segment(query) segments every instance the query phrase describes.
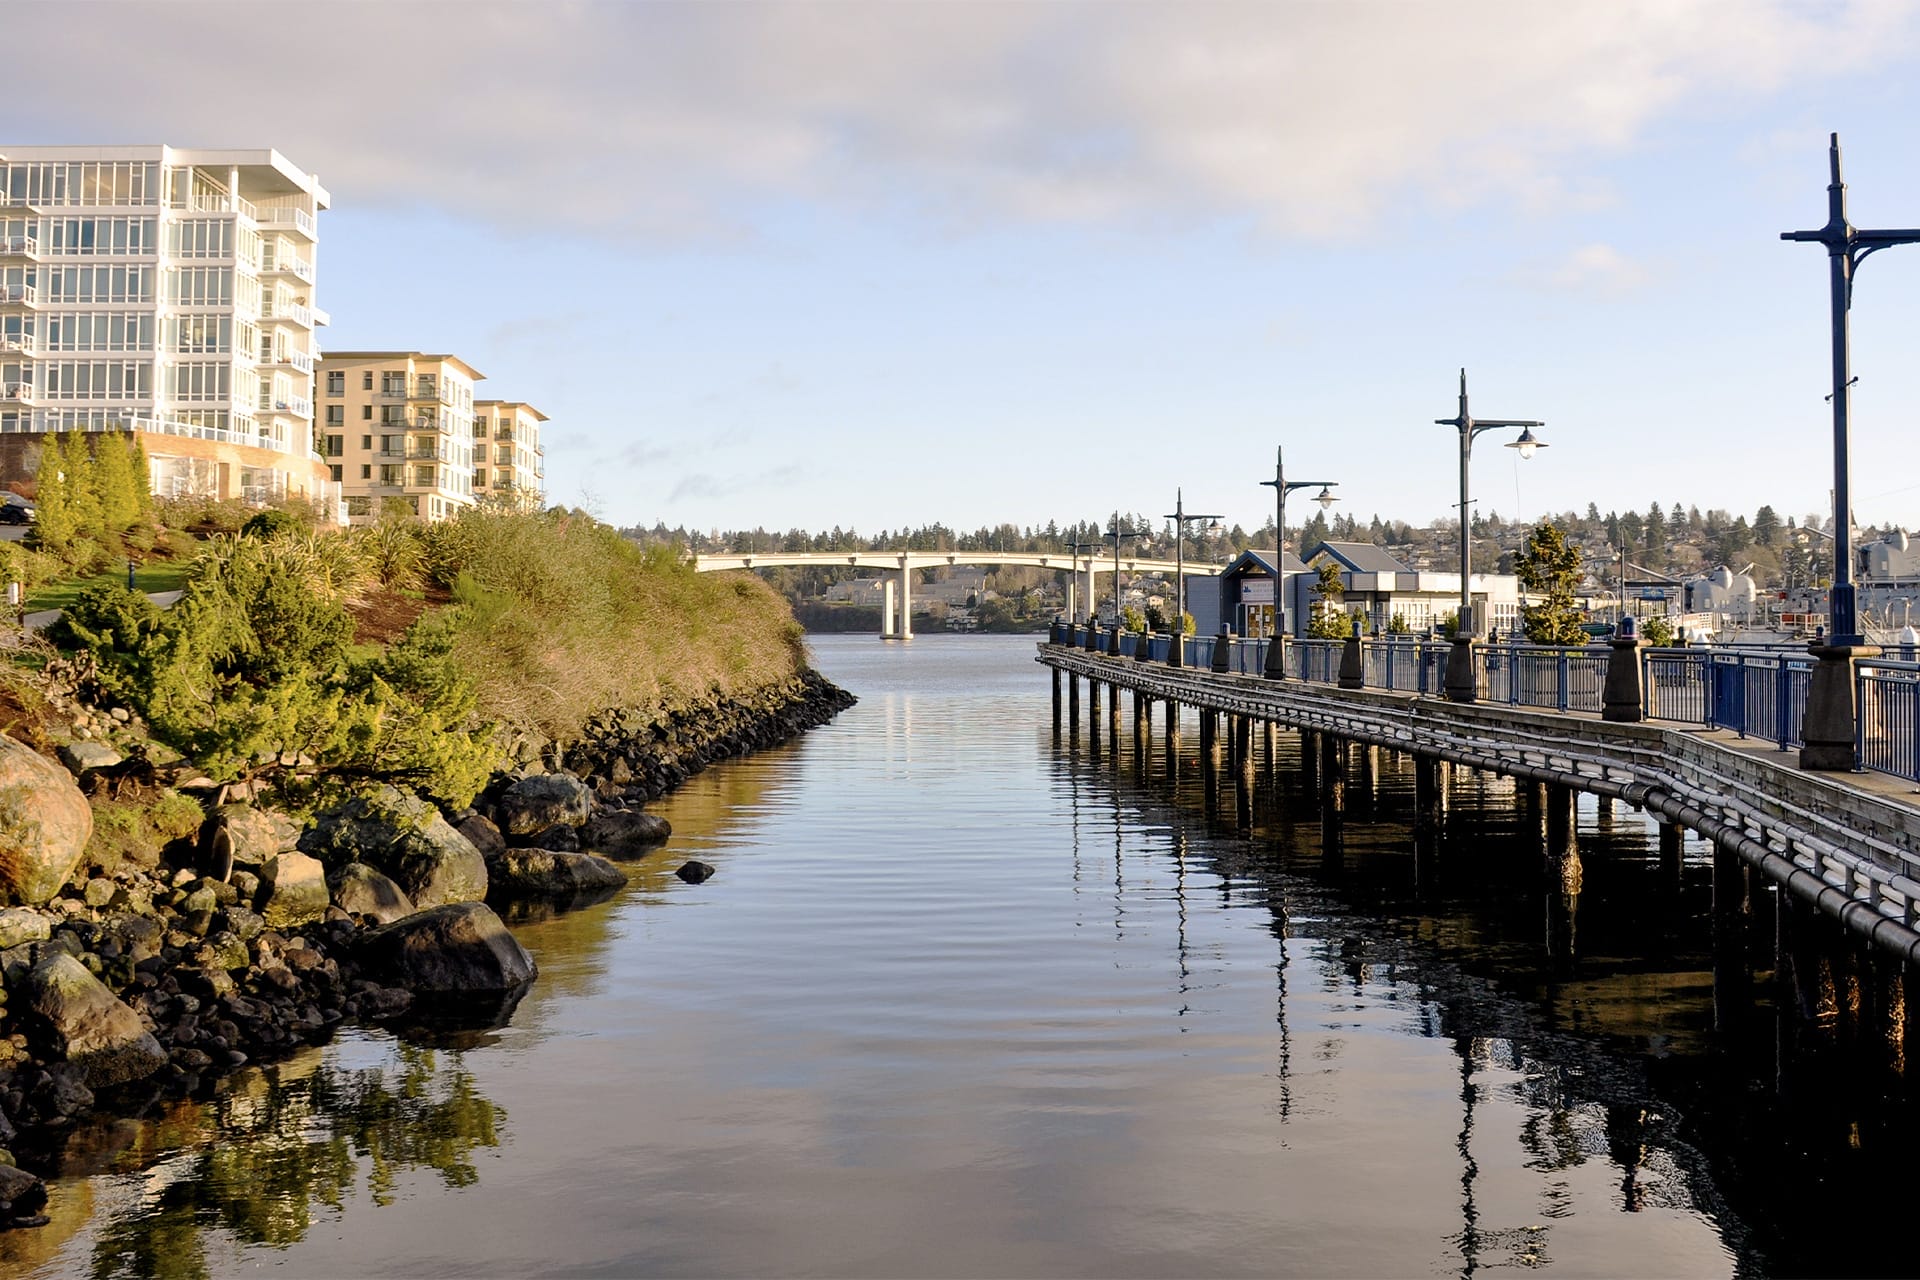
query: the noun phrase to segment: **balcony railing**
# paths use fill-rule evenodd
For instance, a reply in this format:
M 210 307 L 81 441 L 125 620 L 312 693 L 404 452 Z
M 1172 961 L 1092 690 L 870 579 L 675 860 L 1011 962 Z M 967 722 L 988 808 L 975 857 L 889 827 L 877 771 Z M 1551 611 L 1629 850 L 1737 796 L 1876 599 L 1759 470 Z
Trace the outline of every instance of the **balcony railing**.
M 31 383 L 17 381 L 13 382 L 0 383 L 0 402 L 14 403 L 31 405 L 36 402 L 35 390 Z
M 29 285 L 0 285 L 0 304 L 18 304 L 33 305 L 37 304 L 37 287 Z
M 314 367 L 312 355 L 296 350 L 276 351 L 268 350 L 263 352 L 260 358 L 262 363 L 278 365 L 292 368 L 306 375 L 311 375 Z
M 301 209 L 281 207 L 260 209 L 250 214 L 260 227 L 292 228 L 309 239 L 315 238 L 315 224 L 313 216 Z
M 23 420 L 0 423 L 0 432 L 12 434 L 43 434 L 73 431 L 96 432 L 123 432 L 131 430 L 246 446 L 284 454 L 295 452 L 295 447 L 251 430 L 214 427 L 165 419 L 134 415 L 107 422 L 86 422 L 76 423 L 58 420 L 43 410 Z
M 34 237 L 21 235 L 0 238 L 0 255 L 39 257 L 40 253 L 38 240 Z
M 0 335 L 0 353 L 6 353 L 32 357 L 37 355 L 39 351 L 37 340 L 32 334 L 20 334 L 18 335 Z
M 276 255 L 273 264 L 261 266 L 261 274 L 277 274 L 290 275 L 310 284 L 314 279 L 312 263 L 308 260 L 294 255 Z
M 275 301 L 267 301 L 262 303 L 260 319 L 272 321 L 284 321 L 303 327 L 312 328 L 312 313 L 308 306 L 298 303 L 282 303 Z

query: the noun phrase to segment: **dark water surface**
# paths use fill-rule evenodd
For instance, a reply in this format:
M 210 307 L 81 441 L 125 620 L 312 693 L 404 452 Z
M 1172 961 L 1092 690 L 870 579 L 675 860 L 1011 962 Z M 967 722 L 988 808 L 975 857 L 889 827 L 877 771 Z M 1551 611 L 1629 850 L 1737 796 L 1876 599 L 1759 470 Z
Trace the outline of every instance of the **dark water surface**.
M 542 974 L 505 1029 L 423 1043 L 365 1029 L 158 1116 L 95 1126 L 72 1142 L 47 1229 L 0 1238 L 0 1268 L 26 1275 L 756 1275 L 1177 1275 L 1444 1276 L 1523 1267 L 1570 1277 L 1903 1270 L 1896 1203 L 1913 1130 L 1903 1096 L 1842 1064 L 1803 1066 L 1763 997 L 1741 1028 L 1714 1032 L 1703 849 L 1663 871 L 1639 817 L 1582 808 L 1579 891 L 1542 867 L 1509 789 L 1462 782 L 1439 850 L 1413 857 L 1410 770 L 1386 765 L 1371 787 L 1355 784 L 1343 850 L 1329 859 L 1290 737 L 1243 830 L 1231 790 L 1209 804 L 1190 726 L 1173 780 L 1158 727 L 1146 759 L 1054 745 L 1047 682 L 1028 638 L 926 636 L 905 647 L 850 635 L 815 639 L 818 663 L 862 703 L 790 747 L 710 770 L 660 806 L 677 835 L 609 902 L 516 927 Z M 719 868 L 706 885 L 682 885 L 670 872 L 690 855 Z

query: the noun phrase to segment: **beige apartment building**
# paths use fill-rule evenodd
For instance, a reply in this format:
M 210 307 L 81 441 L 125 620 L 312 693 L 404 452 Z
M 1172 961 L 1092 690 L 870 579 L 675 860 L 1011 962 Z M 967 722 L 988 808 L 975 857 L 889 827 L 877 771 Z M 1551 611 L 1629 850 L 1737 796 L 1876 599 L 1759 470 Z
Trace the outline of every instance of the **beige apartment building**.
M 541 426 L 549 418 L 528 403 L 485 400 L 475 402 L 473 491 L 476 496 L 509 496 L 538 505 L 544 494 L 544 447 L 541 440 Z
M 45 434 L 72 431 L 134 431 L 147 449 L 154 492 L 164 496 L 204 495 L 263 503 L 303 496 L 337 518 L 338 494 L 316 447 L 314 428 L 315 329 L 328 321 L 315 304 L 318 215 L 331 201 L 317 179 L 272 150 L 174 148 L 166 146 L 0 146 L 0 420 L 2 483 L 21 482 Z
M 350 523 L 369 523 L 395 503 L 402 504 L 422 521 L 442 520 L 473 504 L 477 448 L 474 386 L 485 376 L 457 356 L 409 351 L 327 351 L 319 363 L 321 452 L 344 493 Z

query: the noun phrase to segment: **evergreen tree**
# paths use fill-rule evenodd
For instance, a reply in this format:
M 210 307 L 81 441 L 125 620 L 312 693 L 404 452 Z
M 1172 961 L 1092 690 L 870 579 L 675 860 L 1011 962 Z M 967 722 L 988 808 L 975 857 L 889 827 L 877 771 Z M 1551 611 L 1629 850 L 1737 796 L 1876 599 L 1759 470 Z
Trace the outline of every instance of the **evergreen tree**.
M 1350 626 L 1341 605 L 1344 589 L 1339 563 L 1330 557 L 1321 561 L 1317 567 L 1317 579 L 1312 589 L 1315 600 L 1308 629 L 1308 636 L 1326 639 L 1345 639 L 1350 633 Z
M 134 481 L 134 489 L 136 497 L 136 519 L 139 524 L 152 525 L 156 519 L 150 462 L 137 436 L 129 436 L 130 467 Z
M 80 531 L 72 495 L 71 472 L 67 457 L 66 436 L 54 434 L 43 438 L 35 474 L 35 494 L 36 516 L 31 535 L 36 547 L 56 556 L 64 555 Z
M 133 527 L 139 520 L 140 510 L 132 453 L 133 441 L 131 434 L 112 433 L 97 436 L 93 460 L 94 478 L 101 512 L 103 533 L 115 539 Z
M 1647 555 L 1657 561 L 1663 559 L 1666 545 L 1666 517 L 1659 503 L 1651 503 L 1643 525 L 1644 548 Z
M 80 433 L 67 434 L 63 450 L 63 458 L 68 480 L 67 491 L 74 512 L 76 535 L 99 542 L 109 541 L 101 502 L 97 469 L 87 436 Z
M 1762 546 L 1771 547 L 1775 546 L 1780 532 L 1780 522 L 1776 512 L 1770 505 L 1763 505 L 1757 513 L 1752 526 L 1753 539 Z
M 1523 628 L 1529 642 L 1539 644 L 1571 644 L 1585 641 L 1574 596 L 1581 578 L 1581 554 L 1577 545 L 1568 542 L 1558 526 L 1544 522 L 1530 534 L 1514 566 L 1523 590 L 1541 597 L 1540 602 L 1523 607 Z

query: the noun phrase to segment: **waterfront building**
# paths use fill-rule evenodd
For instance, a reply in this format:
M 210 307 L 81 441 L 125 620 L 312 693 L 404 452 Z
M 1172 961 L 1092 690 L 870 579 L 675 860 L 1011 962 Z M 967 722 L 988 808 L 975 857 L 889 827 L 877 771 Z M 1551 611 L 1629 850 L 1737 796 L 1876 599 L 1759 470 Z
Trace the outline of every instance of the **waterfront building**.
M 343 489 L 350 523 L 368 523 L 397 504 L 426 522 L 448 518 L 474 502 L 477 440 L 475 384 L 485 376 L 457 356 L 404 350 L 327 352 L 320 361 L 321 451 Z
M 164 146 L 0 146 L 0 483 L 30 479 L 44 436 L 63 431 L 132 431 L 146 449 L 154 492 L 162 496 L 200 495 L 262 503 L 304 496 L 337 519 L 339 494 L 315 448 L 313 421 L 315 332 L 328 318 L 315 304 L 318 215 L 331 201 L 320 182 L 272 149 L 183 149 Z
M 537 506 L 544 496 L 544 447 L 541 436 L 547 416 L 527 403 L 498 400 L 477 400 L 474 404 L 473 434 L 474 468 L 472 490 L 475 497 L 509 495 Z

